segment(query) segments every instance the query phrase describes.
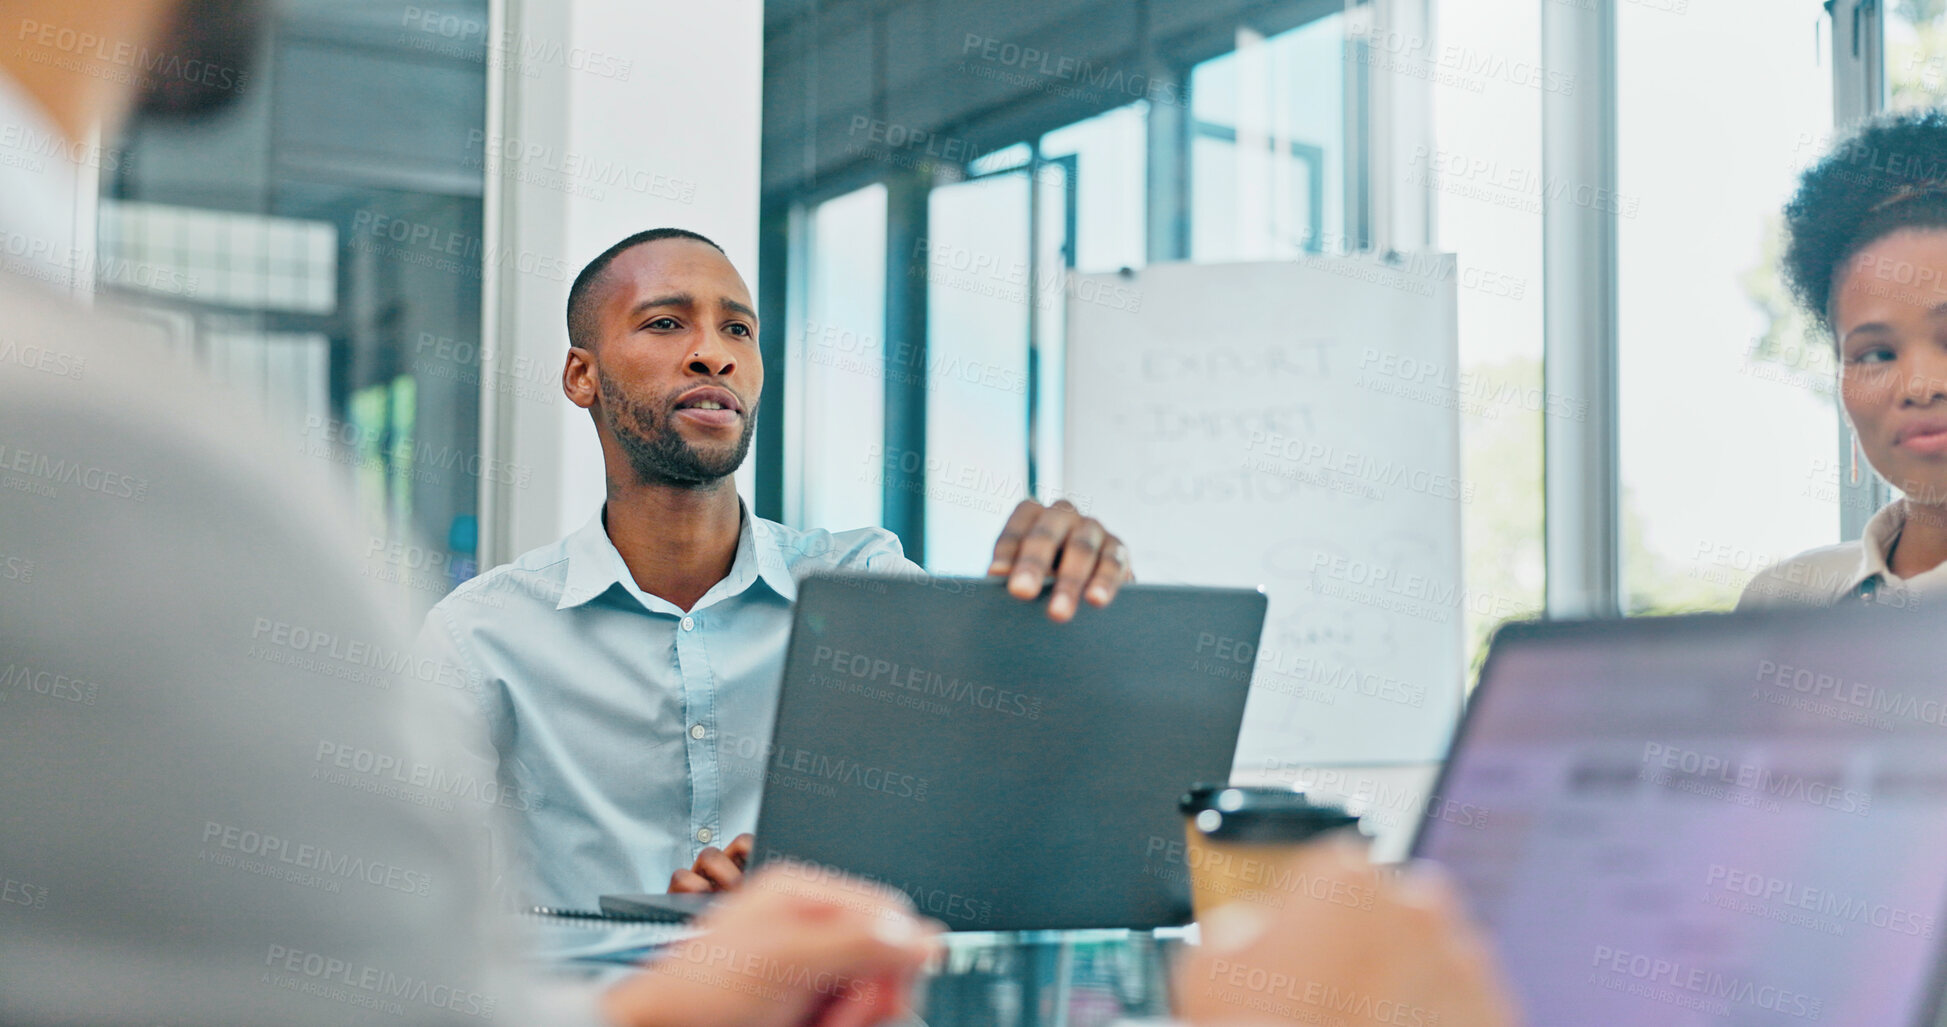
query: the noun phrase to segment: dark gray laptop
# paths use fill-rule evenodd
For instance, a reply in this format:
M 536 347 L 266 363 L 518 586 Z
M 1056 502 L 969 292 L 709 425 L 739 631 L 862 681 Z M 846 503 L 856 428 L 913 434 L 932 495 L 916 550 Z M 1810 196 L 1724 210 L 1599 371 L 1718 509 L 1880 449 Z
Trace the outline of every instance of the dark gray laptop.
M 1415 844 L 1415 854 L 1447 865 L 1488 932 L 1530 1023 L 1580 1025 L 1865 1024 L 1912 1027 L 1936 1022 L 1947 911 L 1947 668 L 1940 642 L 1947 624 L 1936 612 L 1849 609 L 1515 626 L 1500 631 Z
M 911 895 L 921 912 L 961 931 L 1156 926 L 1187 920 L 1187 892 L 1179 873 L 1157 873 L 1159 846 L 1175 852 L 1184 832 L 1176 801 L 1192 782 L 1228 780 L 1265 610 L 1265 595 L 1253 590 L 1133 585 L 1104 610 L 1084 605 L 1070 624 L 1050 623 L 1044 602 L 1013 599 L 994 581 L 939 578 L 923 581 L 844 575 L 810 578 L 801 586 L 784 673 L 756 836 L 757 862 L 787 857 L 883 881 Z

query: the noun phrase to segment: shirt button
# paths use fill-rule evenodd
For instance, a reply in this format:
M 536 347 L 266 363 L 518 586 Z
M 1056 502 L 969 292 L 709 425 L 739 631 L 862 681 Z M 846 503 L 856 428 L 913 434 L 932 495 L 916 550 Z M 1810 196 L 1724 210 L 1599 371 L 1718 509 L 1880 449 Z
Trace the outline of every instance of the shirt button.
M 697 842 L 706 844 L 710 842 L 714 835 L 712 831 L 708 828 L 701 828 L 696 833 Z
M 686 615 L 681 621 L 681 628 L 686 631 L 693 630 L 694 626 L 694 618 Z
M 689 733 L 692 738 L 701 740 L 707 736 L 707 728 L 701 724 L 695 724 L 690 728 Z

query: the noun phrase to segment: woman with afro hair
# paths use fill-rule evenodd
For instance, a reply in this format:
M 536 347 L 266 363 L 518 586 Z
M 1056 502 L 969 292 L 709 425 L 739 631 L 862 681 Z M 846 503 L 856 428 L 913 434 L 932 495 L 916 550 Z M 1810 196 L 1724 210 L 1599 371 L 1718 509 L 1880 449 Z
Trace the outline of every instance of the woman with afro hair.
M 1783 270 L 1796 297 L 1832 336 L 1836 346 L 1841 401 L 1857 440 L 1851 473 L 1856 475 L 1860 452 L 1881 476 L 1904 495 L 1873 515 L 1860 540 L 1812 550 L 1767 569 L 1747 586 L 1739 607 L 1862 601 L 1903 606 L 1923 597 L 1947 598 L 1947 112 L 1933 110 L 1884 116 L 1869 123 L 1804 173 L 1797 193 L 1785 209 L 1789 239 Z

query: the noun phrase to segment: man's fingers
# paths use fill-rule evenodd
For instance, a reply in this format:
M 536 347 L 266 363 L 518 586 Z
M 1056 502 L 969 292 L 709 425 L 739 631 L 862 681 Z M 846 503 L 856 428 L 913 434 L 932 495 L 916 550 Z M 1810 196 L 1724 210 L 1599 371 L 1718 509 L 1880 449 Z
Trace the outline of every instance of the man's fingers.
M 1403 905 L 1431 910 L 1441 919 L 1459 921 L 1460 909 L 1454 888 L 1445 871 L 1438 864 L 1423 860 L 1417 860 L 1400 869 L 1396 879 L 1394 894 Z
M 901 975 L 918 971 L 939 948 L 940 925 L 920 919 L 910 911 L 886 909 L 873 913 L 851 909 L 840 915 L 846 929 L 835 931 L 834 950 L 844 954 L 846 963 L 879 973 Z
M 713 846 L 704 849 L 698 856 L 692 869 L 710 882 L 714 890 L 726 891 L 734 889 L 741 883 L 743 875 L 741 867 L 721 850 Z
M 754 836 L 749 833 L 738 835 L 725 849 L 725 853 L 740 870 L 746 868 L 754 848 Z
M 669 893 L 706 893 L 713 890 L 710 882 L 692 870 L 685 869 L 674 872 L 670 880 L 668 888 Z
M 1061 551 L 1055 582 L 1048 609 L 1050 618 L 1058 622 L 1065 622 L 1073 617 L 1085 586 L 1093 575 L 1107 534 L 1094 519 L 1084 519 L 1072 528 Z
M 846 1027 L 882 1022 L 908 1008 L 911 985 L 918 971 L 941 954 L 940 926 L 918 920 L 909 895 L 888 886 L 852 878 L 832 870 L 778 860 L 754 872 L 744 888 L 714 904 L 695 924 L 702 935 L 675 947 L 646 971 L 607 992 L 604 1002 L 612 1023 L 664 1023 L 674 1010 L 689 1022 L 727 1024 L 836 1024 Z M 672 885 L 708 885 L 702 874 L 688 869 L 672 878 Z M 730 860 L 729 853 L 712 850 L 698 857 L 699 867 Z
M 1022 500 L 1008 518 L 996 543 L 989 571 L 990 576 L 1004 575 L 1013 567 L 1023 538 L 1043 509 L 1032 500 Z
M 1090 603 L 1099 607 L 1108 605 L 1123 585 L 1132 579 L 1127 546 L 1113 535 L 1107 535 L 1102 545 L 1100 556 L 1083 594 Z
M 1296 880 L 1331 882 L 1328 894 L 1302 893 L 1307 900 L 1274 905 L 1240 902 L 1211 912 L 1204 927 L 1205 949 L 1189 957 L 1178 976 L 1182 1015 L 1195 1023 L 1226 1021 L 1246 1013 L 1237 990 L 1216 973 L 1219 963 L 1271 973 L 1304 973 L 1313 981 L 1330 981 L 1338 993 L 1383 996 L 1413 1012 L 1414 1021 L 1453 1027 L 1504 1027 L 1517 1022 L 1510 1002 L 1499 982 L 1486 944 L 1467 923 L 1456 891 L 1437 870 L 1414 865 L 1397 872 L 1374 868 L 1359 845 L 1343 837 L 1317 842 L 1292 855 L 1290 874 Z M 1326 1011 L 1300 1002 L 1299 1014 Z
M 1009 577 L 1008 591 L 1018 598 L 1033 599 L 1039 595 L 1044 582 L 1054 566 L 1058 553 L 1080 518 L 1073 508 L 1057 506 L 1043 509 L 1022 539 Z
M 875 972 L 901 974 L 916 970 L 939 950 L 942 925 L 918 918 L 909 896 L 891 886 L 789 862 L 768 865 L 753 876 L 745 894 L 788 896 L 788 919 L 816 927 L 819 949 L 862 975 Z
M 1511 995 L 1502 982 L 1506 979 L 1491 946 L 1471 923 L 1464 922 L 1456 975 L 1447 978 L 1479 982 L 1476 991 L 1478 1001 L 1458 1017 L 1449 1018 L 1448 1022 L 1458 1027 L 1495 1027 L 1499 1025 L 1520 1025 L 1521 1018 Z

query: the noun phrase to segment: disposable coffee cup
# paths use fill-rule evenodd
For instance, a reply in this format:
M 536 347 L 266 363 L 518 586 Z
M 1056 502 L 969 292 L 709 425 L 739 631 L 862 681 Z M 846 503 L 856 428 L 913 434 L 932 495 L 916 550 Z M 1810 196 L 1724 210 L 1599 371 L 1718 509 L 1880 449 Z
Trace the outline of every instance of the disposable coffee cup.
M 1186 855 L 1191 882 L 1193 910 L 1199 921 L 1218 906 L 1244 900 L 1279 908 L 1304 892 L 1292 866 L 1303 845 L 1327 835 L 1357 830 L 1358 818 L 1339 806 L 1311 802 L 1303 793 L 1287 789 L 1204 784 L 1193 786 L 1178 802 L 1185 819 Z

